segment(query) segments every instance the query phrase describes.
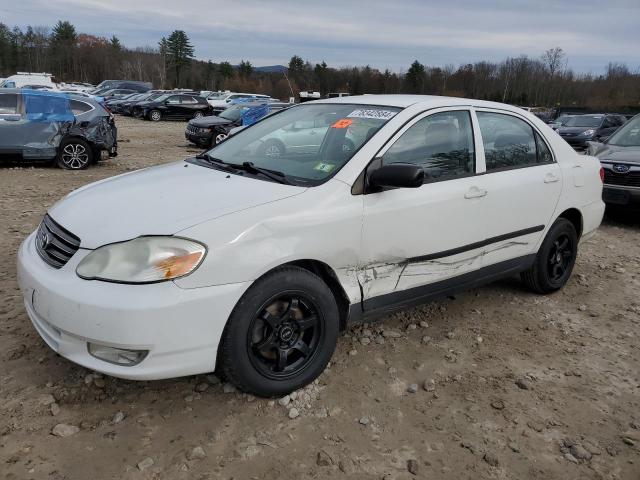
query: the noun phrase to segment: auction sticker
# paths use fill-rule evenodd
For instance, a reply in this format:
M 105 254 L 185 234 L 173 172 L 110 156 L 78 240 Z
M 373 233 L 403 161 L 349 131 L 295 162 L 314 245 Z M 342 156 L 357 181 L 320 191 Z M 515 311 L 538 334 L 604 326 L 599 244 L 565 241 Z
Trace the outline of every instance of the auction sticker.
M 397 112 L 390 111 L 386 110 L 370 109 L 359 109 L 350 113 L 347 117 L 350 118 L 364 118 L 373 119 L 388 120 L 395 116 Z
M 353 122 L 353 120 L 343 118 L 337 121 L 332 125 L 331 124 L 331 128 L 341 129 L 348 128 Z
M 331 171 L 335 169 L 335 165 L 333 164 L 324 163 L 320 162 L 314 168 L 314 170 L 319 171 L 326 173 L 330 173 Z

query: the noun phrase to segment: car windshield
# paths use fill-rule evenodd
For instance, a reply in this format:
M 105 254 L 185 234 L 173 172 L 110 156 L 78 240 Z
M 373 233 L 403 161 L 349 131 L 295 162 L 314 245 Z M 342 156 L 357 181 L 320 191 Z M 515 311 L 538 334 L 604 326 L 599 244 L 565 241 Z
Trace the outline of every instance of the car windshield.
M 566 121 L 565 126 L 570 127 L 599 127 L 603 120 L 603 117 L 595 116 L 575 116 L 570 118 Z
M 628 122 L 613 134 L 609 139 L 607 143 L 613 146 L 631 147 L 640 146 L 640 114 Z
M 334 174 L 348 162 L 357 150 L 401 109 L 393 107 L 346 104 L 305 104 L 288 109 L 269 117 L 238 133 L 207 152 L 209 156 L 229 164 L 240 165 L 249 161 L 256 167 L 281 172 L 292 182 L 301 185 L 318 185 Z

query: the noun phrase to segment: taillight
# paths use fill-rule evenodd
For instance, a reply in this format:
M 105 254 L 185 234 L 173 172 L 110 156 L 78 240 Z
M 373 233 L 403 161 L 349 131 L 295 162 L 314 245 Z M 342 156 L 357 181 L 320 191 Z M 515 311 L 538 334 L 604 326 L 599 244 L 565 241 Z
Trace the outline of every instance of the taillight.
M 603 183 L 604 183 L 605 173 L 605 171 L 603 167 L 601 167 L 600 172 L 600 178 L 602 182 Z

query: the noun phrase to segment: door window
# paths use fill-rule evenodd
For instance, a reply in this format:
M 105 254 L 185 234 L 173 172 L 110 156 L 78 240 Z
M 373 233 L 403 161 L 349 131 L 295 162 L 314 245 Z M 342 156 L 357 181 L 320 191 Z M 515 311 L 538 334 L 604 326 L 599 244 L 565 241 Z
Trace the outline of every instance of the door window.
M 528 123 L 514 116 L 500 113 L 478 112 L 477 115 L 484 146 L 487 172 L 538 165 L 553 162 L 553 157 L 547 145 Z
M 418 165 L 424 169 L 426 182 L 445 180 L 457 177 L 472 175 L 475 171 L 475 157 L 473 137 L 473 131 L 469 111 L 451 111 L 430 115 L 418 121 L 402 134 L 400 138 L 387 150 L 382 159 L 383 164 L 400 163 L 410 163 Z
M 0 114 L 4 114 L 13 115 L 17 114 L 17 94 L 0 94 Z
M 181 103 L 184 104 L 196 104 L 198 103 L 196 99 L 192 97 L 188 96 L 184 96 L 182 97 L 181 98 Z
M 93 107 L 89 104 L 88 103 L 76 100 L 70 100 L 70 108 L 74 115 L 80 115 L 89 111 L 93 109 Z
M 167 104 L 179 104 L 180 102 L 180 98 L 177 96 L 170 96 L 166 101 Z

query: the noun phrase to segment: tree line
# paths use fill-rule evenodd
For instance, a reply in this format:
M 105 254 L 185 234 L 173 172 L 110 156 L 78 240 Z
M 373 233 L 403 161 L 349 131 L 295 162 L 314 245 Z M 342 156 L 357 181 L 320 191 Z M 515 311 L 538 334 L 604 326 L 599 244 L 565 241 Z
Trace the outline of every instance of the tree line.
M 125 48 L 116 36 L 106 38 L 79 32 L 70 22 L 60 20 L 53 28 L 28 26 L 25 30 L 0 23 L 0 76 L 5 77 L 18 71 L 45 72 L 53 73 L 58 81 L 98 83 L 105 79 L 125 79 L 149 81 L 157 88 L 187 88 L 212 90 L 225 89 L 266 94 L 285 99 L 304 90 L 320 91 L 323 95 L 330 92 L 367 93 L 408 93 L 446 95 L 491 100 L 526 106 L 544 106 L 571 105 L 620 111 L 640 108 L 640 72 L 620 63 L 608 63 L 604 73 L 597 75 L 576 73 L 567 67 L 567 56 L 560 47 L 549 49 L 538 58 L 525 56 L 511 57 L 499 62 L 482 61 L 460 65 L 429 66 L 416 60 L 404 71 L 396 72 L 363 66 L 333 68 L 324 62 L 313 64 L 294 54 L 284 71 L 267 72 L 258 70 L 246 59 L 236 66 L 227 61 L 214 62 L 195 59 L 195 50 L 184 30 L 177 30 L 162 38 L 152 47 Z

